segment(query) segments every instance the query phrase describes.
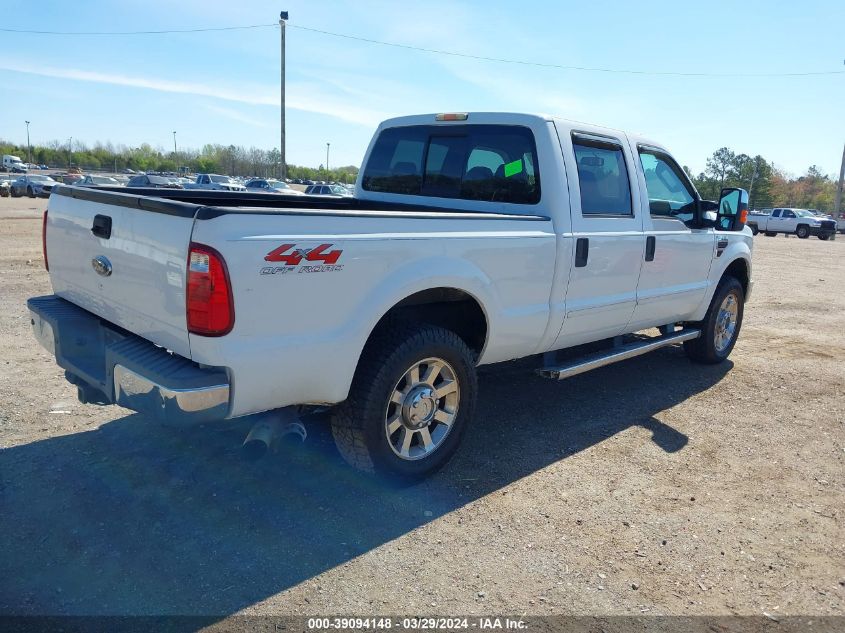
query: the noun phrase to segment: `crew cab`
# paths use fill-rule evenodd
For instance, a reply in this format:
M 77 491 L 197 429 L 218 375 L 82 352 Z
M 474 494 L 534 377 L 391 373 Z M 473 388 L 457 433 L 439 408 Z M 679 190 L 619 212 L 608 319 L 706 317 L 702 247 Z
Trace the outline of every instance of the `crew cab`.
M 44 217 L 44 253 L 54 294 L 28 300 L 35 338 L 54 355 L 83 402 L 121 405 L 168 423 L 220 422 L 243 416 L 256 416 L 251 438 L 266 445 L 310 406 L 330 407 L 332 432 L 342 456 L 356 468 L 406 479 L 422 478 L 443 465 L 456 449 L 475 411 L 477 367 L 527 357 L 541 376 L 558 380 L 669 345 L 682 344 L 694 362 L 724 362 L 735 345 L 752 285 L 752 234 L 744 225 L 748 196 L 742 189 L 724 189 L 718 202 L 703 201 L 677 162 L 658 142 L 613 129 L 529 114 L 457 113 L 408 116 L 382 122 L 369 145 L 352 198 L 288 198 L 248 192 L 56 188 Z
M 185 189 L 200 189 L 230 191 L 246 191 L 246 187 L 228 176 L 215 174 L 198 174 L 194 183 L 185 185 Z
M 779 233 L 794 234 L 800 238 L 805 239 L 813 235 L 822 240 L 827 240 L 836 232 L 837 224 L 835 220 L 819 216 L 810 210 L 798 208 L 774 208 L 770 214 L 760 213 L 749 213 L 746 223 L 754 235 L 761 231 L 768 236 L 775 236 Z

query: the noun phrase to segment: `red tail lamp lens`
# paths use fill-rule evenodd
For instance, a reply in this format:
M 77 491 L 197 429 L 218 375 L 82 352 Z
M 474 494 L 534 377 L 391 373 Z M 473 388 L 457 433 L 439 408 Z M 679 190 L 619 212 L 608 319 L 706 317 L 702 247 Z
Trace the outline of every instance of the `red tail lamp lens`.
M 198 244 L 191 244 L 188 263 L 186 302 L 188 332 L 205 336 L 221 336 L 230 332 L 234 324 L 234 309 L 230 281 L 225 262 L 221 255 L 213 248 Z

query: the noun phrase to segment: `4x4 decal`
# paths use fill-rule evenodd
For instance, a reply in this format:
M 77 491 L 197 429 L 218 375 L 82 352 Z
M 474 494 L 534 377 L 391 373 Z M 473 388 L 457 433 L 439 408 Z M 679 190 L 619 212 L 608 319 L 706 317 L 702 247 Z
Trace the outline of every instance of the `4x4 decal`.
M 263 275 L 276 274 L 286 274 L 294 271 L 300 273 L 327 272 L 339 271 L 343 269 L 343 265 L 337 263 L 343 252 L 343 249 L 330 250 L 333 245 L 329 243 L 323 244 L 313 248 L 297 248 L 295 244 L 283 244 L 269 252 L 264 258 L 265 262 L 282 262 L 285 266 L 263 267 L 259 273 Z M 316 265 L 299 265 L 304 262 L 321 262 Z
M 309 249 L 301 248 L 297 249 L 295 244 L 283 244 L 269 253 L 264 257 L 265 261 L 272 262 L 283 262 L 288 265 L 294 266 L 300 264 L 303 260 L 312 261 L 321 261 L 327 264 L 335 264 L 342 254 L 343 250 L 336 250 L 326 253 L 327 249 L 331 248 L 332 244 L 322 244 L 315 248 Z M 290 249 L 294 249 L 292 253 L 286 254 L 284 253 Z

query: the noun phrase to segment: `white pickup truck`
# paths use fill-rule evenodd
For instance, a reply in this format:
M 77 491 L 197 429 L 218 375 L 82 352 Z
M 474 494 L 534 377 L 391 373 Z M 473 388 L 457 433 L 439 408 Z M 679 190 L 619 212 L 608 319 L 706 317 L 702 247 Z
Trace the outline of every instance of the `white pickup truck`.
M 197 189 L 226 191 L 246 191 L 246 187 L 228 176 L 215 174 L 198 174 L 194 183 L 189 183 L 185 185 L 185 189 Z
M 461 113 L 402 117 L 382 122 L 368 148 L 353 199 L 307 197 L 284 199 L 270 194 L 206 191 L 98 189 L 58 186 L 44 216 L 44 255 L 55 294 L 28 300 L 35 337 L 54 355 L 84 402 L 115 403 L 170 423 L 209 422 L 260 413 L 250 437 L 262 445 L 272 442 L 282 424 L 295 425 L 303 405 L 332 406 L 332 433 L 345 460 L 361 469 L 413 480 L 433 472 L 452 456 L 474 412 L 477 366 L 524 357 L 536 358 L 540 375 L 557 380 L 668 345 L 682 343 L 691 359 L 709 364 L 724 361 L 735 345 L 752 285 L 752 234 L 743 224 L 748 196 L 740 189 L 725 189 L 718 203 L 703 201 L 669 152 L 656 142 L 612 129 L 527 114 Z M 659 336 L 624 336 L 657 327 Z
M 796 235 L 804 240 L 812 235 L 817 237 L 821 240 L 828 240 L 837 230 L 837 222 L 830 218 L 820 217 L 816 214 L 806 209 L 794 208 L 775 208 L 769 213 L 748 213 L 747 224 L 754 235 L 762 232 L 767 236 L 775 236 L 779 233 L 792 234 Z

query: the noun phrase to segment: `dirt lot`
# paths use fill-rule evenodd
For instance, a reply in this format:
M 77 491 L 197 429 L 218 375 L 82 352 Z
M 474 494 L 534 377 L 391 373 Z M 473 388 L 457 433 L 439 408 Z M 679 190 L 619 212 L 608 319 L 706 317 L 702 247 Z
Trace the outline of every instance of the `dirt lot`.
M 0 613 L 39 614 L 477 614 L 842 614 L 845 591 L 845 291 L 845 242 L 756 237 L 754 295 L 732 361 L 717 367 L 693 366 L 676 347 L 556 384 L 516 370 L 482 375 L 479 413 L 455 460 L 434 479 L 408 490 L 391 490 L 346 468 L 315 423 L 306 449 L 244 465 L 237 451 L 244 430 L 236 423 L 175 433 L 127 410 L 81 405 L 49 355 L 32 340 L 24 300 L 51 290 L 41 260 L 40 219 L 46 200 L 0 200 Z

